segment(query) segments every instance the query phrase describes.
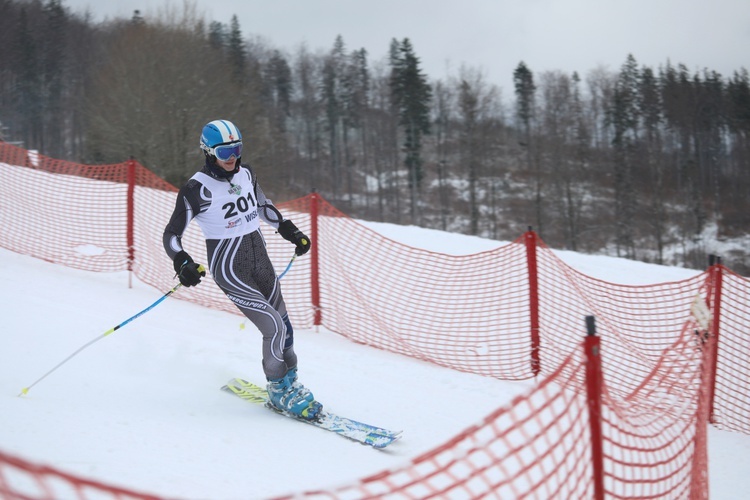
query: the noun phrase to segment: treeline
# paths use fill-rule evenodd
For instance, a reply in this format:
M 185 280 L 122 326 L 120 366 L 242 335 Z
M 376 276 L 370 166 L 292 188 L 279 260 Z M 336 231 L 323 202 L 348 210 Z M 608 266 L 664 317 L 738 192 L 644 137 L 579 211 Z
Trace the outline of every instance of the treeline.
M 418 225 L 500 239 L 514 239 L 531 225 L 551 247 L 612 254 L 654 262 L 704 267 L 707 229 L 717 227 L 719 239 L 746 236 L 750 227 L 750 79 L 744 67 L 725 77 L 707 69 L 695 72 L 680 64 L 648 68 L 629 55 L 617 72 L 595 67 L 583 76 L 548 70 L 537 74 L 520 61 L 513 75 L 514 87 L 505 95 L 476 68 L 462 67 L 455 75 L 432 80 L 422 71 L 416 48 L 405 38 L 384 41 L 383 56 L 375 60 L 363 49 L 349 50 L 340 36 L 324 51 L 300 46 L 290 52 L 243 33 L 236 16 L 226 23 L 204 20 L 190 2 L 146 19 L 140 15 L 98 23 L 69 11 L 61 0 L 0 0 L 0 133 L 2 138 L 55 157 L 86 163 L 115 163 L 133 157 L 175 185 L 181 184 L 202 164 L 198 135 L 203 124 L 218 117 L 231 119 L 244 131 L 245 159 L 259 170 L 265 190 L 281 201 L 316 190 L 348 214 L 366 219 Z M 740 250 L 724 259 L 740 272 L 750 271 L 750 260 Z

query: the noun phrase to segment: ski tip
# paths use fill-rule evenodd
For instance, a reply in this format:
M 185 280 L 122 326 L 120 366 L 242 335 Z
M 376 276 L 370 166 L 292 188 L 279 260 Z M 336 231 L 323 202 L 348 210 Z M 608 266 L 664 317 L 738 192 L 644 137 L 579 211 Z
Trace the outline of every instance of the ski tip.
M 238 377 L 232 377 L 234 378 L 230 378 L 227 382 L 226 385 L 234 385 L 239 384 L 245 386 L 252 386 L 256 385 L 249 382 L 248 381 Z
M 398 439 L 396 438 L 387 438 L 389 439 L 384 439 L 374 442 L 370 443 L 366 443 L 369 445 L 374 448 L 379 450 L 383 450 L 393 443 Z

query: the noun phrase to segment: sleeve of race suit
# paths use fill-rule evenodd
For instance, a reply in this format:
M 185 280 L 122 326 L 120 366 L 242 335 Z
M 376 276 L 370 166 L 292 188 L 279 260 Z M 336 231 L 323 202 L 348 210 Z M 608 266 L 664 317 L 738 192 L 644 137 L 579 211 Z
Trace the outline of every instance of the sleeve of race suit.
M 173 260 L 178 252 L 183 251 L 181 240 L 182 236 L 190 223 L 195 216 L 210 203 L 210 192 L 198 181 L 191 179 L 185 185 L 178 193 L 174 210 L 166 227 L 163 234 L 163 244 L 168 257 Z
M 259 218 L 277 230 L 279 225 L 284 219 L 284 218 L 278 209 L 274 206 L 272 201 L 266 197 L 262 189 L 257 180 L 255 173 L 253 171 L 252 178 L 253 186 L 258 207 Z

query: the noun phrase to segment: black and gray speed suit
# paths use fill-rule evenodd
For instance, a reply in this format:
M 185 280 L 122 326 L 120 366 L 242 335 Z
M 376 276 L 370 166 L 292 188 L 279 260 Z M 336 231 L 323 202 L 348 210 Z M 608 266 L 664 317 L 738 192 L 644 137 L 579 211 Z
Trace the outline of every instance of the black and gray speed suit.
M 193 176 L 178 193 L 175 209 L 163 233 L 163 244 L 168 255 L 172 260 L 182 250 L 181 238 L 192 219 L 197 221 L 206 239 L 208 268 L 215 282 L 248 319 L 253 322 L 263 335 L 263 368 L 267 379 L 272 380 L 283 378 L 289 369 L 296 367 L 297 359 L 293 347 L 293 331 L 275 272 L 266 250 L 265 242 L 259 227 L 260 219 L 276 229 L 284 218 L 265 196 L 254 173 L 248 165 L 241 165 L 236 173 L 229 179 L 214 176 L 208 165 Z

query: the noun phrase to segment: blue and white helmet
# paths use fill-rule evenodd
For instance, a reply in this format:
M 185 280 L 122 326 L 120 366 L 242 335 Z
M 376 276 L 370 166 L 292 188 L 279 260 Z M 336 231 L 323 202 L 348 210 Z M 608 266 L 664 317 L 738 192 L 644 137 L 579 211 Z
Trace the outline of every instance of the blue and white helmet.
M 227 120 L 214 120 L 204 126 L 202 132 L 200 140 L 200 148 L 208 155 L 212 155 L 222 160 L 226 161 L 233 155 L 237 158 L 241 157 L 242 150 L 242 137 L 238 128 L 231 122 Z

